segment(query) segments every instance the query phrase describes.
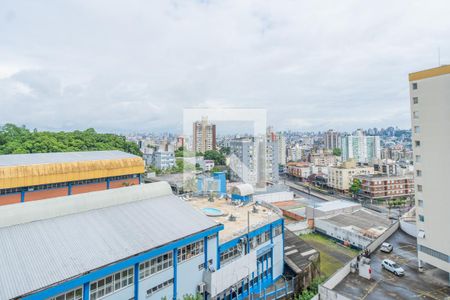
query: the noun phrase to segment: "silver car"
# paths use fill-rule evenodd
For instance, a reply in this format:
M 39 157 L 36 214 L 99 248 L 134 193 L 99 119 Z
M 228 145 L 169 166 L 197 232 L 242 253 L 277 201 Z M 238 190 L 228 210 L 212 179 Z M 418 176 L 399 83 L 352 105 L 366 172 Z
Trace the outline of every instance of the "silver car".
M 405 270 L 393 261 L 388 259 L 384 259 L 382 262 L 382 268 L 387 270 L 393 273 L 398 276 L 404 276 L 405 274 Z
M 390 244 L 386 242 L 384 242 L 381 246 L 380 251 L 387 253 L 388 253 L 392 252 L 393 248 L 394 247 Z

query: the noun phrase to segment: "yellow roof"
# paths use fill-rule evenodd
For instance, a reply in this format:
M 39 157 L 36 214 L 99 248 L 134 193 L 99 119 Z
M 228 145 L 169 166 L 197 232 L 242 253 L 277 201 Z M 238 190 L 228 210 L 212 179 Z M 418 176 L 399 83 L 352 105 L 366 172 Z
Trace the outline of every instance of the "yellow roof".
M 409 74 L 409 81 L 412 81 L 424 79 L 432 77 L 440 76 L 441 75 L 450 74 L 450 65 L 444 65 L 442 66 L 426 70 L 416 72 L 412 73 Z
M 113 176 L 118 176 L 144 173 L 144 160 L 138 156 L 126 157 L 127 158 L 83 161 L 60 162 L 24 165 L 18 165 L 0 166 L 0 189 L 21 187 L 55 183 L 82 180 L 98 178 L 103 178 Z

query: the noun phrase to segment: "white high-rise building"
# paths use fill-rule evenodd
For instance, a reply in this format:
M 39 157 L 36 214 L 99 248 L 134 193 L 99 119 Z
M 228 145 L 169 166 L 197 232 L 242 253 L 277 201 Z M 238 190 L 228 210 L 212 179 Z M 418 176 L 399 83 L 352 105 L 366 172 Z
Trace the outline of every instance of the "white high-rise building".
M 380 136 L 366 136 L 362 130 L 358 129 L 354 134 L 347 136 L 342 137 L 341 141 L 342 153 L 342 157 L 343 161 L 353 159 L 361 163 L 367 163 L 371 162 L 375 159 L 381 159 L 381 155 Z
M 449 65 L 409 74 L 414 157 L 415 169 L 415 192 L 418 235 L 418 249 L 419 267 L 425 262 L 450 273 L 450 201 L 448 188 L 450 180 L 449 178 L 450 160 L 449 152 L 450 146 L 450 67 Z
M 286 138 L 281 132 L 279 135 L 278 133 L 278 138 L 279 156 L 279 163 L 282 165 L 286 165 L 287 161 L 287 154 L 286 156 L 287 149 L 286 142 Z

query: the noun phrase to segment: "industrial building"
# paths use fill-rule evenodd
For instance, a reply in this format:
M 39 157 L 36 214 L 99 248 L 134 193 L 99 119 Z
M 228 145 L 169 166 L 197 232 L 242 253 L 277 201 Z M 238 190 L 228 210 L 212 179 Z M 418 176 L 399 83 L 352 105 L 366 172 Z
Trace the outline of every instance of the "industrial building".
M 283 249 L 284 223 L 277 210 L 267 204 L 236 205 L 225 199 L 211 201 L 206 198 L 197 198 L 190 201 L 185 201 L 174 195 L 167 182 L 159 182 L 115 189 L 0 207 L 0 291 L 0 299 L 162 299 L 179 299 L 186 295 L 204 294 L 205 299 L 241 299 L 251 294 L 260 296 L 278 280 L 282 280 L 284 268 Z
M 139 184 L 144 170 L 144 160 L 138 156 L 119 151 L 91 151 L 86 152 L 42 153 L 0 155 L 0 205 L 31 201 L 108 189 Z
M 119 151 L 92 151 L 88 152 L 37 153 L 0 155 L 0 205 L 38 200 L 121 187 L 140 183 L 141 175 L 144 171 L 144 161 L 138 156 Z

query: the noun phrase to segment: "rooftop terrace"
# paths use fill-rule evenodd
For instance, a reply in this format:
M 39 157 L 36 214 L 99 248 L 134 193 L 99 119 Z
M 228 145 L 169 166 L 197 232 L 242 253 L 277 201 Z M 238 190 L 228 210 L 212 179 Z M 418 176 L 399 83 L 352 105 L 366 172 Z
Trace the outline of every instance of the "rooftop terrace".
M 233 204 L 231 200 L 221 199 L 215 199 L 214 202 L 209 202 L 207 197 L 197 197 L 189 200 L 190 204 L 204 213 L 204 209 L 211 208 L 220 210 L 224 215 L 218 216 L 208 216 L 213 220 L 224 225 L 224 230 L 221 231 L 219 235 L 221 244 L 247 233 L 248 229 L 248 217 L 249 215 L 250 227 L 250 231 L 263 226 L 263 225 L 274 222 L 276 220 L 281 218 L 281 214 L 278 209 L 267 204 L 257 204 L 253 202 L 241 206 Z M 230 214 L 235 217 L 235 221 L 229 221 Z M 255 206 L 257 210 L 253 210 Z

